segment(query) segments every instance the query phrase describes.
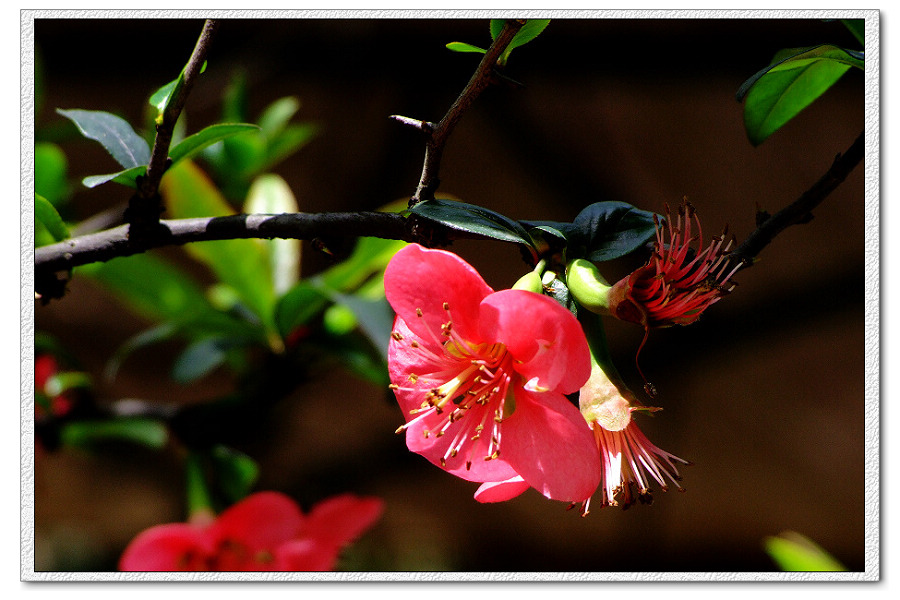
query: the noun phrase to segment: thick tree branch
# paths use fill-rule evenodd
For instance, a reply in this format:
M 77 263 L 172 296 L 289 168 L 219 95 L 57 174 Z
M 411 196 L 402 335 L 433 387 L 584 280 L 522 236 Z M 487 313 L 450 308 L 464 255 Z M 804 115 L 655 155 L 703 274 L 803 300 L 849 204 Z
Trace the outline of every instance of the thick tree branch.
M 501 32 L 490 46 L 467 84 L 443 118 L 436 124 L 395 116 L 398 121 L 415 126 L 427 134 L 426 149 L 420 181 L 409 203 L 410 208 L 422 201 L 433 198 L 439 183 L 439 169 L 443 151 L 449 136 L 464 113 L 472 104 L 482 91 L 495 81 L 494 69 L 498 60 L 524 23 L 522 20 L 507 20 Z
M 862 161 L 864 154 L 864 133 L 861 133 L 844 154 L 838 154 L 829 170 L 810 188 L 795 201 L 772 216 L 764 217 L 753 232 L 730 254 L 730 261 L 734 264 L 741 261 L 743 269 L 752 265 L 755 258 L 775 237 L 791 225 L 808 222 L 812 218 L 811 211 L 817 206 L 836 188 L 842 183 L 853 169 Z
M 160 220 L 160 234 L 151 238 L 136 239 L 129 235 L 128 225 L 124 225 L 104 231 L 68 239 L 58 243 L 40 247 L 35 250 L 35 269 L 37 278 L 82 265 L 135 254 L 159 247 L 214 240 L 256 238 L 280 238 L 310 240 L 318 238 L 351 238 L 366 236 L 409 241 L 421 241 L 420 233 L 410 226 L 409 220 L 397 213 L 365 212 L 341 213 L 288 213 L 276 215 L 253 214 L 169 220 Z M 447 239 L 483 239 L 484 236 L 457 230 L 449 230 L 444 234 Z

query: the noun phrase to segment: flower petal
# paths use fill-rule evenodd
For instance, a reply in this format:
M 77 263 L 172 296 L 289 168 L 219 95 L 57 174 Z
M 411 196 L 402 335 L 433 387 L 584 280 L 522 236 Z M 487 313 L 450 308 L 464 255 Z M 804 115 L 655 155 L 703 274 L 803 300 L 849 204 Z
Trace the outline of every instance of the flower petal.
M 398 251 L 387 266 L 384 279 L 385 295 L 394 310 L 420 338 L 428 340 L 434 335 L 440 336 L 440 328 L 448 319 L 443 303 L 449 304 L 454 328 L 471 341 L 477 341 L 474 337 L 478 332 L 477 317 L 481 300 L 493 291 L 484 281 L 475 269 L 456 255 L 447 251 L 426 249 L 416 244 L 411 244 Z M 422 311 L 424 318 L 417 318 L 417 308 Z
M 361 498 L 351 494 L 343 494 L 325 500 L 314 506 L 308 516 L 307 522 L 303 530 L 303 537 L 311 538 L 340 547 L 353 541 L 372 526 L 380 517 L 383 511 L 383 502 L 378 498 L 371 497 Z
M 209 537 L 203 528 L 183 523 L 175 523 L 155 526 L 143 531 L 130 542 L 119 561 L 119 570 L 130 572 L 204 570 L 199 565 L 212 549 Z
M 297 504 L 289 497 L 278 492 L 267 491 L 253 494 L 222 512 L 209 530 L 214 540 L 234 540 L 239 541 L 253 551 L 264 550 L 272 550 L 280 544 L 297 536 L 305 520 Z
M 340 548 L 334 545 L 311 539 L 301 539 L 287 542 L 278 547 L 275 552 L 275 562 L 271 570 L 276 571 L 330 571 L 334 569 L 339 555 Z
M 546 296 L 522 290 L 504 290 L 490 295 L 482 301 L 479 325 L 483 342 L 503 342 L 517 361 L 516 370 L 529 380 L 529 390 L 554 390 L 564 394 L 577 392 L 590 375 L 590 357 L 588 345 L 581 327 L 576 318 L 557 302 Z
M 531 487 L 522 477 L 518 475 L 505 481 L 489 482 L 483 483 L 474 494 L 474 498 L 479 502 L 484 503 L 490 503 L 506 501 L 522 494 Z
M 533 394 L 521 388 L 516 391 L 517 406 L 514 413 L 503 422 L 503 456 L 525 481 L 545 496 L 555 500 L 574 502 L 583 501 L 590 497 L 599 485 L 601 476 L 601 466 L 600 457 L 590 428 L 581 414 L 563 395 L 551 392 Z

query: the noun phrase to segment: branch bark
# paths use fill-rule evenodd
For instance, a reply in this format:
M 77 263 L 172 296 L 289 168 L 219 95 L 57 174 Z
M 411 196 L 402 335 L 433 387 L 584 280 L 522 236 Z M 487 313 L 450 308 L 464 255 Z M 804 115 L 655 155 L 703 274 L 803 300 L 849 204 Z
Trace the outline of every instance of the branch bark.
M 425 156 L 420 180 L 414 193 L 409 202 L 410 208 L 422 201 L 434 198 L 434 194 L 439 184 L 439 169 L 445 145 L 449 136 L 464 113 L 481 93 L 485 89 L 494 81 L 494 69 L 498 60 L 525 22 L 520 20 L 506 20 L 504 27 L 488 49 L 469 81 L 443 118 L 436 124 L 411 120 L 404 117 L 393 117 L 405 123 L 418 123 L 418 128 L 427 134 Z
M 855 167 L 862 161 L 864 154 L 864 131 L 858 137 L 844 154 L 838 154 L 829 170 L 810 188 L 802 194 L 798 199 L 775 214 L 763 220 L 757 227 L 730 255 L 730 261 L 734 264 L 741 261 L 743 269 L 752 266 L 755 258 L 775 237 L 790 226 L 807 222 L 812 218 L 811 211 L 816 207 L 836 188 L 841 184 Z

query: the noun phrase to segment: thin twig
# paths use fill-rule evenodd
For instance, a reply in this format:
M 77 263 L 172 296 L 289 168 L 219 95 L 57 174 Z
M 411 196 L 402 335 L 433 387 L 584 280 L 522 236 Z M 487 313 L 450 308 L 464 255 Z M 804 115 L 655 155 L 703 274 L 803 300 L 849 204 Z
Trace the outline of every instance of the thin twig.
M 844 154 L 838 154 L 829 170 L 810 188 L 795 201 L 778 212 L 762 221 L 757 227 L 730 255 L 730 261 L 734 264 L 741 261 L 743 269 L 753 265 L 755 257 L 779 234 L 791 225 L 808 222 L 811 217 L 811 211 L 816 207 L 836 188 L 842 183 L 853 169 L 862 161 L 864 154 L 864 133 L 861 133 Z
M 415 192 L 408 203 L 410 208 L 422 201 L 433 198 L 439 183 L 438 173 L 444 148 L 450 134 L 465 112 L 484 89 L 494 81 L 494 68 L 499 58 L 525 22 L 520 20 L 507 20 L 503 29 L 488 49 L 466 86 L 445 115 L 438 123 L 434 124 L 427 141 L 421 177 Z M 407 123 L 414 120 L 401 118 Z

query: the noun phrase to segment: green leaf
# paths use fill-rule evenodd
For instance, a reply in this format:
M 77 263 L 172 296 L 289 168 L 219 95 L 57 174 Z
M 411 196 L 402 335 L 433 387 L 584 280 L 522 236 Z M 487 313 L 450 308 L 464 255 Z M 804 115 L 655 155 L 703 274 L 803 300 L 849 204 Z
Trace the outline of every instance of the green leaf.
M 66 157 L 62 150 L 55 144 L 47 142 L 39 142 L 34 145 L 35 193 L 45 198 L 55 206 L 60 206 L 68 195 L 67 168 L 67 162 Z
M 244 209 L 247 214 L 274 214 L 295 213 L 299 210 L 295 197 L 287 184 L 279 175 L 267 174 L 259 177 L 252 183 Z M 272 273 L 272 285 L 277 296 L 281 296 L 297 283 L 299 277 L 299 271 L 301 248 L 300 240 L 292 239 L 272 239 L 262 241 Z
M 300 107 L 300 101 L 295 97 L 283 97 L 270 104 L 263 112 L 258 119 L 258 123 L 262 133 L 270 140 L 275 138 L 282 132 L 289 122 L 292 117 L 296 114 Z
M 865 40 L 865 36 L 864 32 L 865 26 L 865 19 L 845 19 L 841 21 L 854 36 L 861 46 L 864 46 Z
M 455 52 L 468 53 L 479 53 L 483 54 L 487 51 L 484 49 L 467 43 L 459 42 L 453 42 L 446 44 L 446 48 L 450 50 Z
M 742 85 L 737 94 L 738 101 L 745 100 L 744 120 L 747 133 L 752 144 L 758 145 L 779 129 L 828 89 L 851 67 L 864 68 L 864 58 L 861 52 L 851 51 L 828 45 L 821 45 L 810 48 L 787 50 L 780 52 L 772 63 L 749 79 Z
M 91 378 L 87 373 L 74 371 L 67 371 L 63 372 L 58 372 L 50 376 L 46 381 L 44 388 L 44 392 L 51 397 L 56 397 L 72 389 L 80 388 L 85 389 L 90 388 L 92 384 Z
M 846 571 L 845 567 L 819 546 L 806 537 L 796 532 L 787 531 L 776 537 L 767 537 L 764 541 L 765 550 L 776 563 L 782 571 L 798 572 Z
M 192 156 L 204 148 L 222 140 L 237 134 L 260 129 L 257 125 L 242 123 L 220 123 L 206 128 L 186 138 L 171 149 L 169 155 L 174 164 L 184 159 Z
M 315 135 L 318 131 L 318 126 L 311 123 L 302 123 L 288 126 L 276 137 L 268 142 L 265 152 L 265 158 L 259 166 L 259 170 L 269 169 L 307 144 Z
M 274 317 L 277 331 L 283 339 L 287 339 L 294 330 L 307 323 L 315 316 L 325 309 L 330 302 L 326 294 L 307 280 L 301 280 L 290 290 L 280 298 L 275 308 Z
M 168 432 L 164 424 L 152 419 L 135 417 L 124 417 L 107 420 L 93 420 L 72 422 L 64 425 L 61 431 L 61 440 L 64 445 L 76 446 L 89 448 L 101 442 L 114 441 L 126 441 L 146 446 L 155 449 L 160 449 L 164 447 L 168 439 Z
M 77 109 L 65 110 L 57 108 L 57 113 L 73 121 L 84 136 L 99 142 L 110 154 L 116 161 L 126 169 L 148 164 L 150 156 L 150 149 L 146 141 L 138 135 L 127 121 L 115 115 L 101 111 L 92 111 Z
M 42 196 L 35 194 L 35 218 L 39 222 L 46 228 L 56 242 L 69 238 L 69 233 L 68 229 L 58 213 L 52 203 Z
M 111 181 L 133 188 L 137 187 L 136 182 L 138 177 L 144 175 L 147 169 L 146 165 L 142 165 L 125 170 L 110 174 L 90 176 L 86 177 L 82 180 L 82 184 L 86 187 L 93 188 L 107 182 Z
M 219 488 L 223 493 L 229 503 L 235 503 L 248 495 L 257 481 L 259 473 L 259 468 L 256 462 L 250 457 L 238 451 L 222 445 L 216 445 L 211 452 L 211 457 Z
M 134 352 L 147 346 L 165 341 L 175 336 L 178 332 L 178 327 L 172 323 L 163 323 L 145 330 L 131 337 L 118 347 L 113 356 L 109 359 L 104 367 L 104 378 L 108 381 L 113 381 L 126 358 Z
M 217 337 L 213 337 L 200 340 L 191 344 L 176 358 L 172 371 L 172 377 L 177 383 L 188 384 L 207 375 L 225 362 L 228 350 L 236 345 L 232 339 Z
M 262 239 L 234 239 L 203 242 L 187 245 L 186 249 L 193 257 L 207 265 L 222 283 L 230 285 L 240 295 L 244 304 L 266 324 L 271 326 L 275 297 L 270 266 Z M 184 161 L 169 170 L 161 183 L 160 189 L 170 214 L 175 218 L 222 216 L 234 214 L 230 206 L 205 174 L 190 161 Z
M 168 83 L 153 93 L 149 99 L 150 105 L 156 108 L 158 115 L 156 119 L 157 124 L 162 123 L 162 118 L 168 104 L 169 99 L 175 90 L 179 85 L 183 85 L 184 73 L 184 68 L 176 79 Z M 201 67 L 200 74 L 206 71 L 207 63 L 205 60 Z
M 528 19 L 525 23 L 518 31 L 502 54 L 498 61 L 500 65 L 505 65 L 513 49 L 521 46 L 531 41 L 541 34 L 551 20 L 547 19 Z M 505 19 L 492 19 L 490 25 L 492 39 L 496 40 L 503 28 L 505 23 Z
M 100 283 L 135 313 L 155 322 L 168 323 L 172 326 L 185 329 L 191 335 L 213 332 L 246 338 L 251 337 L 262 339 L 261 333 L 249 323 L 235 319 L 217 310 L 210 305 L 203 291 L 193 278 L 174 266 L 151 254 L 144 253 L 100 263 L 77 267 L 79 275 L 86 276 Z
M 435 199 L 421 202 L 412 208 L 410 212 L 424 218 L 444 225 L 457 230 L 473 233 L 499 240 L 525 244 L 532 248 L 533 242 L 525 228 L 519 223 L 500 214 L 482 207 L 455 201 Z

